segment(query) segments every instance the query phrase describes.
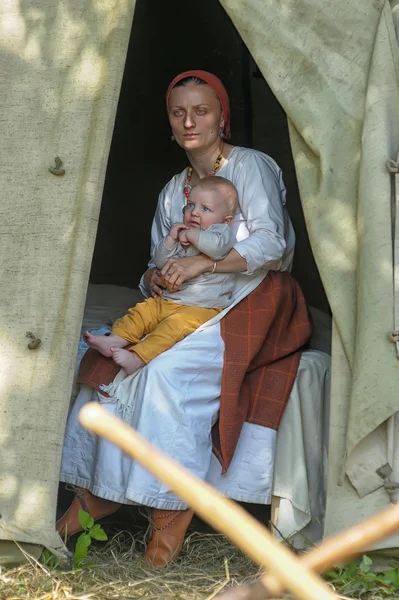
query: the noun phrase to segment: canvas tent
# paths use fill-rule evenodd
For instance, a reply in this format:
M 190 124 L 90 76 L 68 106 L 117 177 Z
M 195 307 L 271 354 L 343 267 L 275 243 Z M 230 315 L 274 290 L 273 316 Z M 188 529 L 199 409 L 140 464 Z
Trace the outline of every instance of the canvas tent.
M 0 540 L 61 547 L 54 529 L 58 473 L 77 345 L 95 241 L 103 187 L 135 5 L 133 0 L 100 0 L 48 2 L 5 0 L 0 7 L 0 54 L 1 60 L 0 101 L 2 128 L 0 139 L 1 212 L 0 441 Z M 395 28 L 399 9 L 397 2 L 340 0 L 333 2 L 307 1 L 222 0 L 222 4 L 287 116 L 294 163 L 310 242 L 333 315 L 332 394 L 326 535 L 340 530 L 381 509 L 391 501 L 389 481 L 399 481 L 399 447 L 395 433 L 399 403 L 396 347 L 387 334 L 398 328 L 399 290 L 397 229 L 391 227 L 398 201 L 394 186 L 395 175 L 387 170 L 386 161 L 397 161 L 399 146 L 399 57 Z M 58 178 L 48 171 L 56 155 L 64 159 L 65 175 Z M 42 338 L 38 351 L 28 350 L 27 330 Z M 382 543 L 382 547 L 399 547 L 399 535 Z M 9 543 L 0 547 L 3 557 L 11 552 Z M 138 80 L 135 94 L 143 94 Z

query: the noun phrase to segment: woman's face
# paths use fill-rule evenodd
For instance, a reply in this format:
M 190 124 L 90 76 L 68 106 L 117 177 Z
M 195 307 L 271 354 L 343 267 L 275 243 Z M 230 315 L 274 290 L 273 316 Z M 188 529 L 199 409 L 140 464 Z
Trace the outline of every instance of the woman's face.
M 175 139 L 179 145 L 187 151 L 210 148 L 214 147 L 220 140 L 220 132 L 224 125 L 220 103 L 216 94 L 209 85 L 202 85 L 190 84 L 185 86 L 176 87 L 170 92 L 168 113 L 170 125 Z

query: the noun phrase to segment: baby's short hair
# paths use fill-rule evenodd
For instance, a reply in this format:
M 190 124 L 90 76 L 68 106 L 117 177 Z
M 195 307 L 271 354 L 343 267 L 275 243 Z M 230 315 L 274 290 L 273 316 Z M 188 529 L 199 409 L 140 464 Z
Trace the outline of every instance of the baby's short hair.
M 225 178 L 220 176 L 209 176 L 199 180 L 193 187 L 204 190 L 217 191 L 221 194 L 228 204 L 232 217 L 235 213 L 238 205 L 238 191 L 232 182 Z

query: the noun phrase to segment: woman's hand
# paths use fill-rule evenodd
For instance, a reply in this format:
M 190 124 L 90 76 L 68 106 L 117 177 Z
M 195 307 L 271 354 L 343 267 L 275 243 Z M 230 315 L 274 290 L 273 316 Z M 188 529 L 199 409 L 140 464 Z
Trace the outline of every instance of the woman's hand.
M 170 291 L 176 291 L 184 282 L 192 279 L 208 271 L 211 271 L 213 266 L 213 261 L 208 257 L 202 254 L 196 256 L 177 259 L 169 259 L 165 264 L 161 271 L 161 275 L 163 279 L 163 285 Z
M 155 298 L 163 293 L 163 287 L 162 289 L 163 280 L 159 273 L 158 269 L 154 267 L 148 269 L 145 273 L 143 278 L 144 284 L 146 288 L 152 297 Z

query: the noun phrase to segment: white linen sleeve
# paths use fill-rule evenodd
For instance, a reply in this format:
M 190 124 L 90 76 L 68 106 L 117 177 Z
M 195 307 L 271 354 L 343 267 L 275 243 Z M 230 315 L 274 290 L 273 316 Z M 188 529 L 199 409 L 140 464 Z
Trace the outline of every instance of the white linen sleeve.
M 200 252 L 215 260 L 222 260 L 234 246 L 237 241 L 229 225 L 227 224 L 215 224 L 200 232 L 197 248 Z
M 162 269 L 168 259 L 175 257 L 179 257 L 180 244 L 176 243 L 171 250 L 166 247 L 164 242 L 166 238 L 162 238 L 154 248 L 152 255 L 155 265 L 158 269 Z
M 160 193 L 156 210 L 152 224 L 151 233 L 151 257 L 148 265 L 148 269 L 156 266 L 154 259 L 154 250 L 158 243 L 163 240 L 169 232 L 171 227 L 170 218 L 170 200 L 168 203 L 169 192 L 169 188 L 173 186 L 173 180 L 171 180 Z M 139 288 L 140 290 L 145 297 L 149 297 L 150 293 L 149 292 L 144 284 L 144 273 L 140 279 Z
M 250 234 L 247 238 L 237 242 L 233 248 L 247 261 L 247 270 L 242 273 L 250 275 L 260 268 L 276 269 L 280 268 L 286 249 L 284 208 L 285 196 L 285 188 L 280 170 L 272 168 L 265 157 L 255 153 L 243 161 L 239 172 L 232 182 L 237 186 L 240 207 Z

